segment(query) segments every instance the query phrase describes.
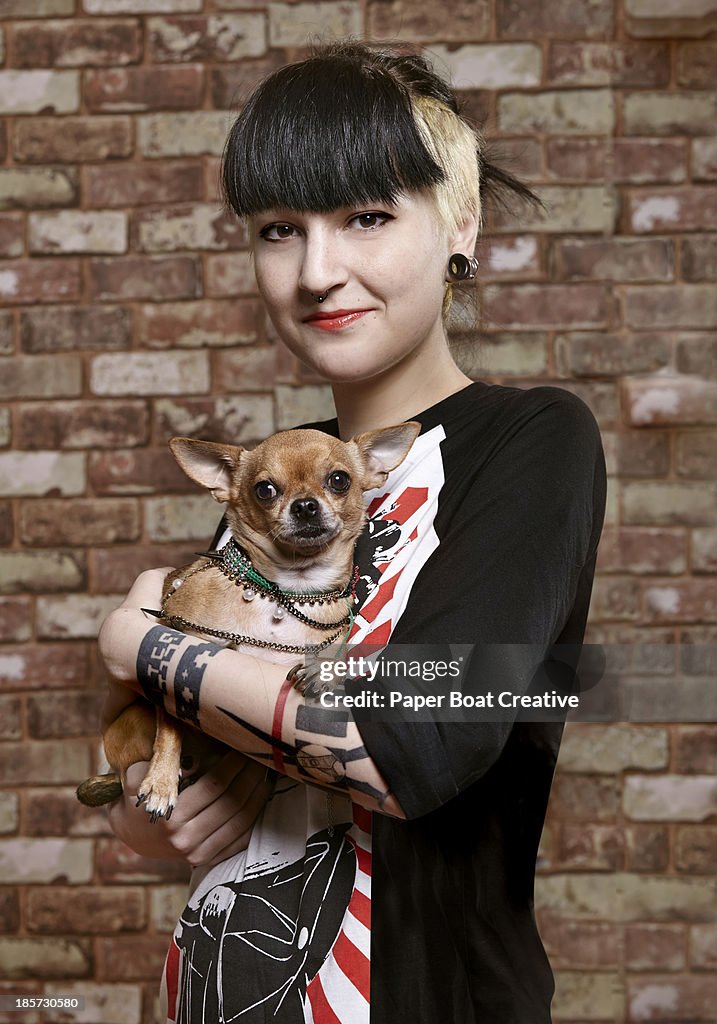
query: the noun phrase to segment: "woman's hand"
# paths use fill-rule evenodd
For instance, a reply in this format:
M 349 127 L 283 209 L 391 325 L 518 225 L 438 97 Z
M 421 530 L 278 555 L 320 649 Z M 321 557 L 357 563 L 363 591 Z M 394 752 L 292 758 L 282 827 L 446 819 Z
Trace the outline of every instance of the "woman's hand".
M 148 767 L 148 762 L 138 762 L 129 768 L 123 796 L 112 804 L 109 814 L 110 824 L 115 834 L 136 852 L 143 856 L 155 858 L 183 858 L 193 867 L 200 865 L 214 865 L 247 848 L 253 826 L 271 795 L 273 783 L 265 767 L 232 750 L 194 783 L 181 792 L 170 820 L 160 819 L 153 824 L 143 807 L 136 807 L 137 792 Z

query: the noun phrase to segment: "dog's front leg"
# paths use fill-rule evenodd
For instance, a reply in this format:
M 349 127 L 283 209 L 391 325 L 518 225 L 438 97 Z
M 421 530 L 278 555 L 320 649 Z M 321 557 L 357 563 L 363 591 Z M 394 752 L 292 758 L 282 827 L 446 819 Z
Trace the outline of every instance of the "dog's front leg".
M 138 805 L 144 803 L 145 809 L 153 821 L 160 817 L 170 818 L 177 801 L 180 777 L 182 746 L 182 728 L 177 721 L 167 714 L 161 706 L 156 708 L 156 732 L 153 755 L 147 772 L 138 792 Z

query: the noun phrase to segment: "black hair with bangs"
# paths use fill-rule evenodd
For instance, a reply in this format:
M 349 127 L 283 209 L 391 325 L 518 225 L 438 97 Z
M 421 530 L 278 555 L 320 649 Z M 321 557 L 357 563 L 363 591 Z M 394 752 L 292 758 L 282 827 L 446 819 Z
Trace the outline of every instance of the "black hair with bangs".
M 272 208 L 322 212 L 374 202 L 394 204 L 401 194 L 435 186 L 445 181 L 445 173 L 429 152 L 414 121 L 411 98 L 423 96 L 439 101 L 460 117 L 457 100 L 450 87 L 422 56 L 397 49 L 375 48 L 352 40 L 327 44 L 309 58 L 277 70 L 257 87 L 232 127 L 223 153 L 222 182 L 225 200 L 240 218 Z M 476 157 L 482 204 L 511 209 L 511 197 L 540 208 L 544 204 L 528 186 L 493 162 L 488 149 L 476 147 Z
M 416 72 L 428 67 L 421 58 L 374 51 L 356 42 L 329 45 L 314 56 L 276 71 L 257 88 L 231 129 L 224 153 L 222 173 L 226 201 L 238 215 L 244 217 L 273 207 L 326 213 L 341 207 L 377 202 L 393 205 L 401 194 L 437 185 L 446 175 L 428 151 L 415 124 L 411 106 L 409 88 L 396 78 L 395 63 L 416 63 Z

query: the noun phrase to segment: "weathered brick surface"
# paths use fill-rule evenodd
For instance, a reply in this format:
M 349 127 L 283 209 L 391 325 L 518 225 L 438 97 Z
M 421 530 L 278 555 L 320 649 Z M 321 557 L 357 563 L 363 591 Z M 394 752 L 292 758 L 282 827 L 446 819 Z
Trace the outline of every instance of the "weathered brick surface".
M 84 99 L 90 111 L 107 113 L 124 111 L 131 112 L 147 110 L 171 110 L 194 109 L 201 105 L 204 79 L 202 66 L 189 66 L 181 68 L 167 68 L 137 67 L 87 72 L 84 81 Z
M 48 309 L 24 309 L 20 315 L 20 342 L 23 350 L 29 353 L 44 353 L 57 351 L 120 349 L 129 347 L 132 329 L 131 310 L 120 307 L 63 307 Z
M 63 20 L 22 23 L 15 24 L 13 34 L 13 61 L 16 67 L 79 67 L 99 65 L 121 65 L 134 63 L 141 58 L 141 35 L 140 26 L 136 21 L 127 19 L 67 21 Z
M 39 164 L 51 162 L 64 163 L 97 162 L 112 158 L 128 158 L 132 151 L 132 125 L 128 118 L 121 116 L 111 117 L 92 117 L 63 118 L 61 122 L 45 118 L 21 119 L 17 121 L 13 134 L 13 153 L 17 162 Z
M 520 0 L 259 2 L 248 0 L 4 0 L 0 5 L 0 241 L 0 695 L 0 987 L 5 991 L 76 993 L 88 1001 L 82 1018 L 107 1024 L 156 1024 L 156 990 L 167 940 L 186 898 L 187 865 L 144 860 L 112 837 L 104 811 L 81 807 L 73 789 L 86 773 L 104 768 L 97 731 L 105 677 L 95 639 L 101 621 L 145 567 L 186 564 L 210 541 L 222 510 L 177 467 L 165 442 L 178 434 L 252 446 L 274 430 L 333 415 L 330 388 L 282 347 L 259 302 L 245 228 L 222 211 L 219 175 L 226 132 L 254 86 L 271 71 L 302 56 L 312 41 L 350 33 L 427 50 L 453 76 L 462 106 L 497 141 L 494 159 L 532 184 L 545 207 L 485 208 L 486 236 L 479 244 L 478 318 L 467 313 L 450 326 L 454 358 L 469 376 L 519 387 L 547 384 L 568 389 L 589 404 L 602 430 L 609 476 L 608 508 L 587 635 L 611 646 L 624 687 L 605 681 L 599 721 L 566 729 L 540 854 L 537 899 L 541 930 L 556 973 L 555 1024 L 647 1020 L 703 1024 L 713 1019 L 717 947 L 715 920 L 717 717 L 714 683 L 717 654 L 717 391 L 717 140 L 717 5 L 711 0 Z

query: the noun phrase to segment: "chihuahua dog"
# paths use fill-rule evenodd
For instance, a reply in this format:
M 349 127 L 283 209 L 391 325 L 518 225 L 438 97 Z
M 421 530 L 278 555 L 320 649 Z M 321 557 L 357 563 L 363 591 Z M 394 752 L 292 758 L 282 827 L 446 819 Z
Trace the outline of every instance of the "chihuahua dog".
M 212 551 L 166 576 L 158 618 L 172 628 L 272 661 L 295 665 L 288 676 L 301 692 L 314 696 L 318 689 L 316 673 L 304 660 L 296 664 L 297 654 L 310 656 L 348 636 L 355 584 L 354 547 L 367 518 L 362 493 L 382 485 L 390 471 L 402 463 L 420 430 L 420 424 L 412 421 L 356 435 L 347 443 L 310 428 L 277 433 L 253 449 L 177 437 L 170 442 L 172 453 L 189 477 L 209 490 L 217 502 L 225 503 L 231 539 L 220 551 Z M 151 761 L 137 797 L 153 820 L 171 815 L 182 782 L 182 764 L 190 760 L 182 741 L 194 733 L 194 763 L 201 755 L 201 737 L 164 711 L 141 700 L 130 705 L 104 732 L 105 754 L 114 772 L 86 780 L 76 791 L 80 801 L 94 807 L 119 797 L 128 767 L 138 761 Z M 210 739 L 215 749 L 227 749 Z

